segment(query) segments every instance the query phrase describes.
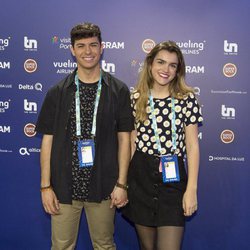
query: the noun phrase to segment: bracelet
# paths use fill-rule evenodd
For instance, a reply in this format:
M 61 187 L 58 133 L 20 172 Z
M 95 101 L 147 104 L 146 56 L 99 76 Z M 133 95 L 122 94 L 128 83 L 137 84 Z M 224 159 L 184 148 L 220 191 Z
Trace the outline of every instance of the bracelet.
M 41 193 L 42 192 L 49 189 L 52 189 L 52 186 L 50 184 L 49 186 L 45 186 L 40 188 Z
M 128 189 L 128 185 L 126 184 L 120 184 L 118 181 L 115 186 L 123 189 L 127 191 Z

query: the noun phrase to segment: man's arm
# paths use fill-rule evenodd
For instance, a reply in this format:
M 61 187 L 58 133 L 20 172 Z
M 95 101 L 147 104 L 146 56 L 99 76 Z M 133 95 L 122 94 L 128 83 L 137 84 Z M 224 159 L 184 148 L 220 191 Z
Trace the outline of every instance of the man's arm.
M 117 182 L 125 186 L 127 183 L 127 175 L 130 159 L 131 152 L 130 145 L 130 132 L 118 132 L 118 156 L 119 172 L 119 176 Z M 111 203 L 111 207 L 115 206 L 120 207 L 124 206 L 127 202 L 127 191 L 126 189 L 121 187 L 115 186 L 113 191 L 111 195 L 112 200 Z
M 135 130 L 134 129 L 131 133 L 131 160 L 136 150 L 136 144 L 135 143 L 137 135 L 137 131 Z
M 51 185 L 50 180 L 50 165 L 51 151 L 53 139 L 53 135 L 48 135 L 44 134 L 43 137 L 41 147 L 40 161 L 41 167 L 41 191 L 42 203 L 44 208 L 46 212 L 52 215 L 58 214 L 59 207 L 59 203 Z

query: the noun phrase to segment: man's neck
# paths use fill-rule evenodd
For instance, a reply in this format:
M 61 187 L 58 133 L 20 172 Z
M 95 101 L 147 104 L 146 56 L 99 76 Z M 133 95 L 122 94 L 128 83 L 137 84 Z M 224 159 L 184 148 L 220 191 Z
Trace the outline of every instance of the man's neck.
M 100 78 L 100 67 L 96 67 L 93 69 L 83 69 L 79 67 L 78 70 L 78 76 L 81 81 L 85 83 L 93 83 L 97 82 Z

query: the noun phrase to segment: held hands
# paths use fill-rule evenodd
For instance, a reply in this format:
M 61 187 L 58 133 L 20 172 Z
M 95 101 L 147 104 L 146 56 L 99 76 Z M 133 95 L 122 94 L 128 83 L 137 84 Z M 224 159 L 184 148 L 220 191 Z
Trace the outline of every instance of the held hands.
M 116 186 L 115 186 L 112 193 L 111 194 L 111 203 L 110 208 L 113 208 L 115 206 L 118 208 L 120 208 L 124 206 L 128 203 L 127 194 L 127 190 L 123 188 Z
M 184 215 L 186 216 L 190 216 L 197 211 L 198 207 L 197 198 L 197 192 L 193 190 L 186 190 L 183 197 L 183 205 Z
M 59 201 L 58 201 L 56 196 L 52 188 L 47 188 L 49 189 L 43 190 L 41 192 L 42 202 L 44 209 L 47 213 L 51 215 L 55 215 L 59 214 Z

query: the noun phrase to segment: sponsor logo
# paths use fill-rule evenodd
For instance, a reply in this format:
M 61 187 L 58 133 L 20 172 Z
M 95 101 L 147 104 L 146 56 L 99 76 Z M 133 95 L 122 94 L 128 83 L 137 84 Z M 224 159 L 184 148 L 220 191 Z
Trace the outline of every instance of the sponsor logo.
M 179 47 L 181 50 L 183 54 L 190 54 L 197 55 L 201 53 L 201 52 L 205 50 L 204 49 L 206 41 L 200 42 L 194 42 L 190 40 L 186 41 L 184 41 L 176 42 L 176 43 Z
M 32 153 L 40 153 L 40 149 L 38 148 L 33 148 L 21 147 L 19 150 L 19 154 L 23 156 L 28 155 L 28 156 Z
M 0 147 L 0 153 L 12 153 L 14 151 L 7 149 L 1 149 Z
M 209 161 L 233 161 L 244 162 L 245 160 L 245 158 L 241 156 L 215 156 L 209 155 L 208 158 Z
M 1 88 L 5 89 L 9 89 L 12 88 L 12 84 L 4 84 L 0 83 L 0 88 L 3 89 Z
M 75 62 L 73 62 L 69 60 L 65 62 L 53 62 L 53 65 L 56 70 L 56 73 L 59 74 L 68 74 L 72 73 L 77 66 L 77 63 Z
M 199 132 L 198 135 L 198 139 L 202 140 L 203 136 L 202 132 Z
M 11 133 L 11 127 L 10 126 L 0 125 L 0 133 Z
M 72 73 L 77 66 L 77 63 L 72 61 L 70 59 L 64 62 L 53 62 L 54 69 L 55 67 L 56 69 L 56 73 L 59 74 L 67 74 Z
M 186 73 L 193 74 L 204 74 L 205 70 L 204 66 L 186 66 Z
M 200 95 L 200 94 L 201 91 L 199 87 L 195 87 L 193 88 L 196 95 Z
M 60 38 L 57 36 L 53 36 L 52 39 L 52 44 L 57 45 L 59 49 L 69 49 L 71 44 L 71 39 L 69 38 L 65 38 L 67 37 Z
M 227 55 L 237 55 L 238 51 L 238 44 L 236 43 L 230 43 L 226 40 L 224 40 L 224 54 Z
M 0 61 L 0 69 L 10 69 L 10 62 L 2 61 Z
M 37 113 L 37 103 L 35 102 L 28 102 L 28 100 L 26 99 L 24 99 L 24 113 Z
M 236 94 L 238 95 L 245 94 L 243 95 L 247 94 L 247 91 L 237 90 L 211 90 L 211 93 L 214 94 Z
M 9 45 L 9 42 L 11 38 L 9 37 L 7 38 L 0 38 L 0 51 L 4 51 Z
M 125 47 L 124 42 L 117 42 L 103 41 L 102 44 L 104 49 L 124 49 Z
M 28 39 L 28 37 L 26 36 L 24 36 L 24 50 L 27 51 L 37 51 L 37 40 L 33 39 Z
M 57 36 L 53 36 L 52 39 L 52 44 L 57 44 L 59 40 L 59 37 Z
M 234 135 L 233 131 L 229 130 L 223 130 L 221 133 L 220 137 L 222 142 L 226 144 L 232 143 L 234 139 Z
M 73 62 L 69 60 L 65 62 L 53 62 L 54 67 L 65 68 L 74 68 L 78 65 L 77 64 L 76 62 Z
M 115 73 L 116 68 L 114 63 L 106 63 L 105 60 L 102 60 L 101 62 L 101 66 L 103 70 L 112 74 L 116 74 Z
M 139 68 L 137 69 L 137 73 L 140 73 L 142 71 L 144 63 L 144 61 L 141 62 L 141 61 L 134 59 L 131 61 L 131 67 L 135 68 Z
M 35 72 L 37 69 L 37 62 L 33 59 L 27 59 L 24 63 L 24 68 L 26 72 L 31 73 Z
M 7 109 L 8 111 L 9 108 L 11 99 L 10 101 L 10 99 L 7 101 L 0 101 L 0 113 L 5 113 Z
M 35 126 L 34 124 L 30 123 L 29 123 L 25 125 L 24 128 L 24 134 L 28 137 L 32 137 L 36 135 Z
M 40 83 L 38 82 L 34 84 L 18 84 L 18 89 L 21 90 L 31 90 L 42 91 L 43 85 Z
M 34 84 L 34 89 L 38 91 L 42 91 L 43 85 L 40 83 L 38 82 Z
M 232 107 L 227 107 L 223 104 L 222 103 L 221 110 L 222 119 L 235 119 L 235 109 Z
M 230 78 L 235 76 L 237 72 L 237 68 L 235 64 L 229 63 L 228 63 L 224 65 L 223 69 L 223 73 L 226 77 Z
M 148 54 L 155 46 L 156 45 L 154 40 L 150 39 L 145 39 L 142 43 L 142 49 L 144 52 Z

